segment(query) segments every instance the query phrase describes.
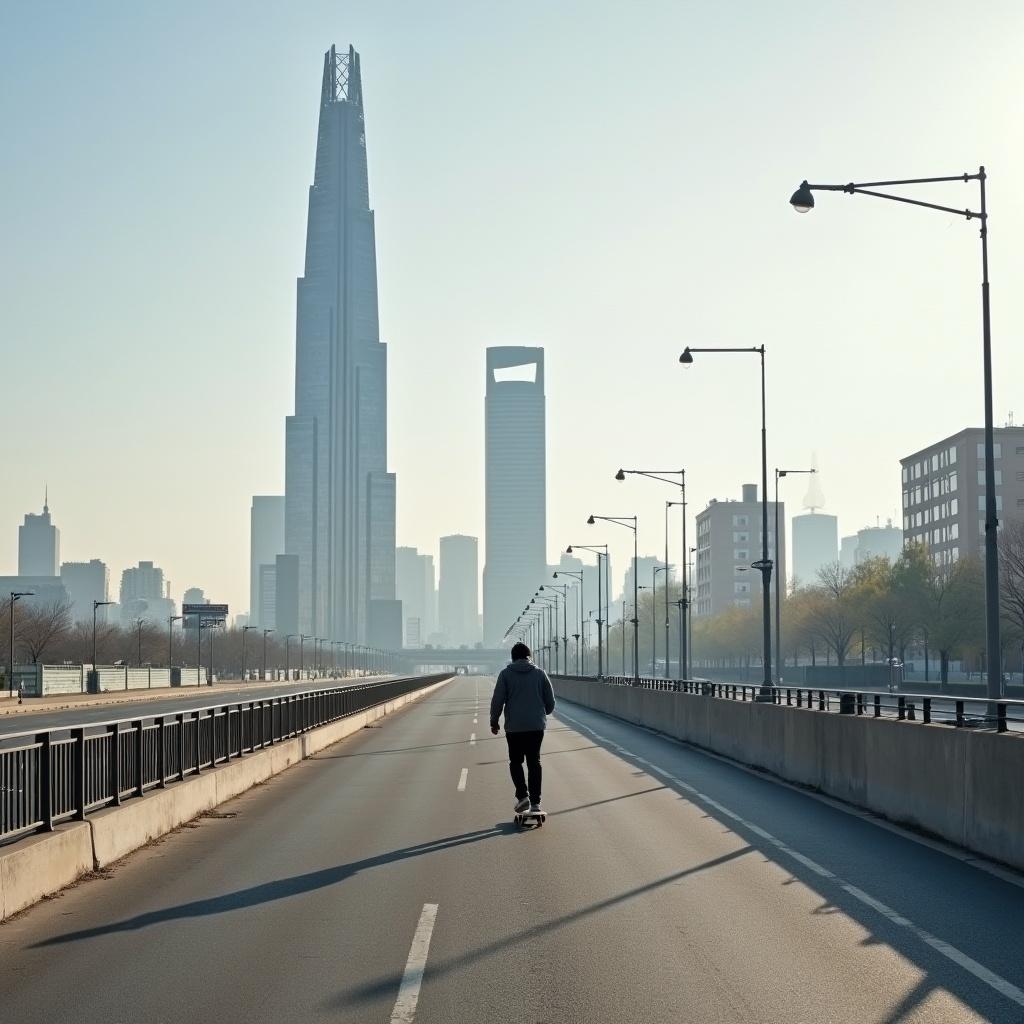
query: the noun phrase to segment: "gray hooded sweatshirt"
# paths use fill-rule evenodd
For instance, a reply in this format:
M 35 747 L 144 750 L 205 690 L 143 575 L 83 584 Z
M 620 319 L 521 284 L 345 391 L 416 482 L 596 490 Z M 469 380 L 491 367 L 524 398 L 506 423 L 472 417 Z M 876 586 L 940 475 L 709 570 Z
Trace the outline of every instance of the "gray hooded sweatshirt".
M 492 728 L 496 728 L 503 709 L 506 733 L 537 731 L 543 731 L 546 726 L 546 716 L 554 712 L 555 702 L 552 687 L 547 674 L 527 659 L 520 659 L 512 662 L 499 673 L 491 702 L 490 721 Z

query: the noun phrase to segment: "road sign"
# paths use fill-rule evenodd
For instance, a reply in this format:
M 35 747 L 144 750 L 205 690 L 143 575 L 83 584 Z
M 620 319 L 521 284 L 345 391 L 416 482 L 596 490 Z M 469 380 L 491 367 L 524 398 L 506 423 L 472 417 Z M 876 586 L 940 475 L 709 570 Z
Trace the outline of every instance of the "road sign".
M 209 622 L 222 622 L 228 617 L 228 604 L 188 603 L 182 603 L 182 616 L 189 619 L 197 617 L 204 623 Z

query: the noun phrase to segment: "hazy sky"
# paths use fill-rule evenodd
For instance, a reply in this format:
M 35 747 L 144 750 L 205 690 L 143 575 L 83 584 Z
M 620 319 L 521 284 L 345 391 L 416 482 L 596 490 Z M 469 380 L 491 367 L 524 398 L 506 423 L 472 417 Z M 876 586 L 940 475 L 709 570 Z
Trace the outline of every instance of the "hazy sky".
M 982 418 L 978 223 L 863 197 L 820 195 L 816 211 L 799 217 L 786 202 L 802 177 L 821 182 L 954 174 L 988 165 L 996 418 L 1024 420 L 1022 133 L 1024 7 L 1016 0 L 869 2 L 526 2 L 511 4 L 396 2 L 2 3 L 0 109 L 4 156 L 0 163 L 0 573 L 16 571 L 17 523 L 40 506 L 46 481 L 65 559 L 106 559 L 115 587 L 123 566 L 150 558 L 166 569 L 175 597 L 194 584 L 241 612 L 248 605 L 248 510 L 252 493 L 282 493 L 284 417 L 293 410 L 295 279 L 301 272 L 323 50 L 352 42 L 362 54 L 372 204 L 376 212 L 382 338 L 390 345 L 390 465 L 398 474 L 398 542 L 433 551 L 442 533 L 483 534 L 483 348 L 496 343 L 546 347 L 548 410 L 548 544 L 552 559 L 569 542 L 612 540 L 618 581 L 631 545 L 627 531 L 584 526 L 587 514 L 640 514 L 642 552 L 660 550 L 666 488 L 649 481 L 614 482 L 617 467 L 688 467 L 692 512 L 759 477 L 757 364 L 753 356 L 708 357 L 684 372 L 676 360 L 684 345 L 767 345 L 770 464 L 799 467 L 818 451 L 827 503 L 845 534 L 898 511 L 900 457 Z M 976 185 L 949 184 L 917 193 L 942 204 L 976 207 Z M 798 504 L 804 483 L 793 480 L 786 497 Z

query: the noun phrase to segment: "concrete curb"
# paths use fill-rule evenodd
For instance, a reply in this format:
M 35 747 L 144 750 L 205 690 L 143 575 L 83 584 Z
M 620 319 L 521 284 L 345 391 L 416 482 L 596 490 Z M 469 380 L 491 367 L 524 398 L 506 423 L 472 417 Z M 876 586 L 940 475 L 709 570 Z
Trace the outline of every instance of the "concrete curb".
M 249 754 L 162 789 L 149 790 L 144 797 L 96 812 L 84 821 L 57 826 L 53 832 L 31 836 L 6 849 L 0 849 L 0 922 L 92 871 L 110 865 L 135 850 L 320 751 L 448 684 L 454 676 L 406 695 Z

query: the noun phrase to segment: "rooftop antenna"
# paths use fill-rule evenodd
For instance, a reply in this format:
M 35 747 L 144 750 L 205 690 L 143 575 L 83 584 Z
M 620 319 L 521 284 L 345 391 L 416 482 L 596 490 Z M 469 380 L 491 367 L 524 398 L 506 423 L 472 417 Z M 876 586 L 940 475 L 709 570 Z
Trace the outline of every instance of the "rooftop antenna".
M 44 486 L 44 503 L 43 512 L 46 513 L 49 511 L 48 506 L 48 482 Z

